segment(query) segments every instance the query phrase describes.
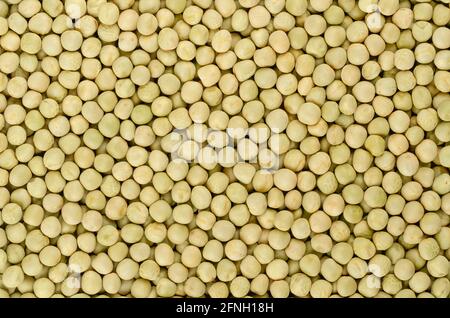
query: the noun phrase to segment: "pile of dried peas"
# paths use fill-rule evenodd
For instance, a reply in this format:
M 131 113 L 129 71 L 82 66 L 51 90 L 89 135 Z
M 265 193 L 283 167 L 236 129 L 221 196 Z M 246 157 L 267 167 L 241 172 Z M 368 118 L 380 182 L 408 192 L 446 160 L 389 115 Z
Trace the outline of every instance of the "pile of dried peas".
M 450 13 L 448 0 L 29 0 L 1 0 L 0 13 L 0 297 L 355 297 L 449 297 L 450 221 Z

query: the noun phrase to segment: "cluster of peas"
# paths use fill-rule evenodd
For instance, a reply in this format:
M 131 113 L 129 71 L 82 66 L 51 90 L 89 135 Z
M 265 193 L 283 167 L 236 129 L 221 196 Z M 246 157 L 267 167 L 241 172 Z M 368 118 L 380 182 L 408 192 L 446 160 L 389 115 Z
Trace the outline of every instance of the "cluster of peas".
M 16 0 L 4 0 L 0 2 L 0 297 L 397 297 L 449 297 L 450 221 L 450 0 Z M 189 140 L 176 139 L 181 130 L 189 136 Z

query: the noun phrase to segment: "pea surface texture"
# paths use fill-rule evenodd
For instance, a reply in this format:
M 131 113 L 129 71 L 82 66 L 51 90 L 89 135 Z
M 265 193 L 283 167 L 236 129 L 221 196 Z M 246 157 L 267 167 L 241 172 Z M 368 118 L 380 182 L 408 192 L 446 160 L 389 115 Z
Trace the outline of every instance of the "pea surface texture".
M 122 297 L 143 298 L 200 297 L 223 298 L 263 297 L 282 298 L 450 298 L 450 0 L 18 0 L 0 0 L 0 298 Z

